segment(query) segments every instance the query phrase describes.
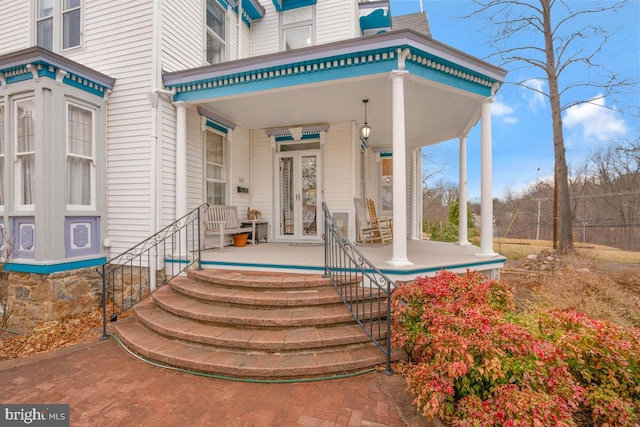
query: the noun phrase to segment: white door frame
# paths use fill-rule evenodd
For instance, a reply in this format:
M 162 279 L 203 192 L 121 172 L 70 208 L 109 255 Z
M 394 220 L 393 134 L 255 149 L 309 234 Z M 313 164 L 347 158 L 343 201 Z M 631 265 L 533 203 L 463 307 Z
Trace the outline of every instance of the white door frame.
M 274 156 L 274 175 L 275 179 L 274 192 L 274 240 L 279 241 L 316 241 L 321 240 L 324 225 L 322 207 L 323 184 L 322 175 L 323 165 L 321 148 L 308 150 L 276 152 Z M 315 221 L 316 233 L 311 235 L 305 234 L 303 228 L 302 206 L 304 196 L 302 186 L 302 158 L 306 156 L 316 156 L 316 194 Z M 294 199 L 293 214 L 291 228 L 284 231 L 282 225 L 284 220 L 282 212 L 280 208 L 281 199 L 280 188 L 281 179 L 280 170 L 280 164 L 281 158 L 293 157 L 293 195 Z M 292 234 L 285 234 L 289 232 Z

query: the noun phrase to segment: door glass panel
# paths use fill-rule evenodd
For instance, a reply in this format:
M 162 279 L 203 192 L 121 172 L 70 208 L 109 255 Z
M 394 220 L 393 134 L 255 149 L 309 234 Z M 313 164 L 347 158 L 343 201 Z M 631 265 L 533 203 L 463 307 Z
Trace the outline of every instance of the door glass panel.
M 293 157 L 284 157 L 279 160 L 280 178 L 279 188 L 280 192 L 280 235 L 294 235 L 294 182 Z
M 313 236 L 317 235 L 317 193 L 318 189 L 317 182 L 317 157 L 315 156 L 302 156 L 301 166 L 302 174 L 302 219 L 303 223 L 302 232 L 304 236 Z

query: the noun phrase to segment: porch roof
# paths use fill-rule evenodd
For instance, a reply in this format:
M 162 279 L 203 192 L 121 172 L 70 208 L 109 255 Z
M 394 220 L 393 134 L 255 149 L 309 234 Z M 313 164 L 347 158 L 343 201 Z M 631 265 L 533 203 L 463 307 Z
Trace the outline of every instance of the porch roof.
M 362 99 L 368 99 L 368 122 L 373 129 L 368 145 L 389 147 L 391 139 L 391 83 L 389 79 L 390 72 L 398 68 L 398 51 L 406 49 L 410 51 L 405 68 L 408 72 L 405 86 L 406 148 L 417 148 L 457 137 L 469 131 L 479 118 L 481 101 L 489 97 L 505 79 L 506 71 L 411 30 L 400 30 L 287 52 L 283 52 L 165 74 L 164 86 L 177 90 L 173 101 L 181 101 L 200 106 L 220 114 L 247 129 L 265 129 L 319 123 L 354 121 L 361 125 L 364 118 Z

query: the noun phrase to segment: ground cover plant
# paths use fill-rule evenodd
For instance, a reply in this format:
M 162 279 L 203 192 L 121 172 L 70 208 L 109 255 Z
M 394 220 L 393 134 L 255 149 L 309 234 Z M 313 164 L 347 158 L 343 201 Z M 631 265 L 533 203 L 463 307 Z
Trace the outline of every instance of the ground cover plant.
M 406 349 L 412 364 L 407 374 L 407 380 L 419 409 L 429 418 L 439 418 L 449 425 L 541 425 L 635 425 L 640 404 L 638 390 L 640 343 L 638 329 L 591 319 L 572 310 L 528 311 L 513 312 L 511 289 L 504 283 L 486 280 L 480 274 L 472 272 L 460 276 L 442 271 L 432 278 L 420 278 L 412 283 L 399 286 L 393 297 L 393 344 Z

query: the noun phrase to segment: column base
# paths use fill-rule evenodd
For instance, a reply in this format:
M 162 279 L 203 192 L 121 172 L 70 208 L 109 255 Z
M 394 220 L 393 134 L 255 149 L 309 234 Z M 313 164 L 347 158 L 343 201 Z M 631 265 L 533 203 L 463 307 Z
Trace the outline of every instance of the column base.
M 485 252 L 481 251 L 475 254 L 476 257 L 485 258 L 492 258 L 497 257 L 500 255 L 497 253 L 492 251 L 488 252 Z
M 414 263 L 411 262 L 407 259 L 394 259 L 387 261 L 387 265 L 388 264 L 395 267 L 407 267 L 414 266 Z
M 465 241 L 463 242 L 457 242 L 456 245 L 463 247 L 473 246 L 472 245 L 469 241 Z

